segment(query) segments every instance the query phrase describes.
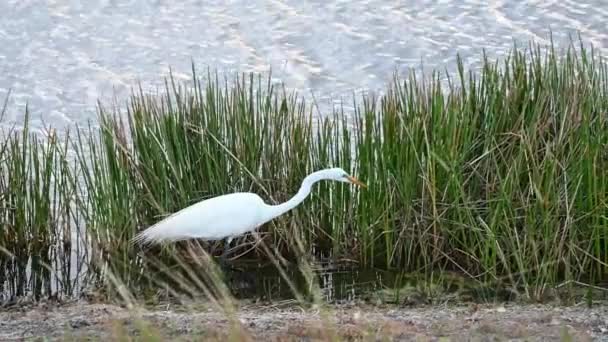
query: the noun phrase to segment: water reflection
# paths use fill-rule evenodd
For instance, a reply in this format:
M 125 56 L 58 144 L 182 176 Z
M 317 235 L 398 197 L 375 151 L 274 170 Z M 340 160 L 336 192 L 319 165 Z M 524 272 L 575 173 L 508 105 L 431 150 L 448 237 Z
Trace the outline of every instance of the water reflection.
M 443 300 L 452 299 L 457 300 L 478 301 L 498 299 L 505 300 L 514 298 L 514 293 L 493 284 L 485 284 L 469 279 L 457 273 L 443 272 L 439 275 L 429 275 L 403 272 L 398 270 L 364 269 L 349 267 L 340 267 L 336 268 L 320 269 L 315 273 L 315 281 L 324 302 L 343 303 L 368 302 L 390 304 L 426 304 L 433 300 Z M 283 278 L 273 266 L 229 272 L 226 278 L 233 295 L 237 298 L 273 301 L 295 299 L 294 294 Z M 295 283 L 300 293 L 305 294 L 312 298 L 310 291 L 313 287 L 307 282 L 305 277 L 295 267 L 288 270 L 288 278 Z

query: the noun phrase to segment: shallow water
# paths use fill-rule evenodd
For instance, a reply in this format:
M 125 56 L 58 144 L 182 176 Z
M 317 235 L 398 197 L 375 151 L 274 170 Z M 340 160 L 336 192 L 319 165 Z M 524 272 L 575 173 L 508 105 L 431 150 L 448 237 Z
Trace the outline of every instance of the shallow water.
M 309 299 L 314 295 L 327 302 L 336 303 L 351 303 L 362 302 L 402 304 L 422 304 L 433 298 L 457 298 L 462 300 L 509 299 L 510 294 L 492 284 L 483 284 L 456 273 L 442 272 L 432 276 L 394 270 L 358 268 L 344 264 L 316 265 L 312 278 L 305 277 L 296 264 L 283 269 L 288 279 L 296 288 L 297 295 L 282 274 L 272 264 L 260 265 L 253 260 L 238 260 L 230 263 L 230 267 L 222 269 L 223 281 L 232 296 L 238 299 L 275 302 L 286 300 L 294 300 L 299 295 Z M 24 299 L 41 299 L 48 298 L 67 299 L 90 298 L 100 291 L 105 292 L 95 281 L 102 275 L 82 269 L 71 269 L 67 259 L 59 258 L 50 262 L 52 271 L 47 272 L 45 267 L 35 267 L 30 262 L 20 268 L 17 264 L 0 269 L 0 278 L 4 284 L 0 291 L 0 307 L 9 306 Z M 171 272 L 146 270 L 154 273 L 151 278 L 145 274 L 131 290 L 142 298 L 156 297 L 161 300 L 173 301 L 177 297 L 199 296 L 205 294 L 207 290 L 216 287 L 218 279 L 210 280 L 204 273 L 208 271 L 207 267 L 196 263 L 185 268 L 172 266 L 168 268 Z M 81 264 L 87 261 L 77 257 L 70 260 Z M 18 278 L 19 273 L 24 275 L 25 279 Z M 172 292 L 165 292 L 164 288 L 170 288 Z
M 326 302 L 347 303 L 362 301 L 368 302 L 399 303 L 409 300 L 424 302 L 427 293 L 424 292 L 437 284 L 433 284 L 421 274 L 413 274 L 401 272 L 397 270 L 363 269 L 348 267 L 321 269 L 315 272 L 315 283 L 319 291 L 318 295 Z M 273 266 L 256 269 L 233 270 L 226 273 L 226 279 L 231 292 L 236 298 L 274 301 L 294 299 L 294 293 L 280 274 Z M 296 267 L 286 270 L 289 278 L 296 286 L 300 294 L 310 296 L 312 288 Z M 455 291 L 451 287 L 453 280 L 442 282 L 441 286 L 446 286 L 446 290 Z M 458 277 L 457 281 L 465 281 L 464 278 Z
M 272 67 L 274 78 L 310 97 L 314 94 L 323 109 L 331 108 L 329 99 L 339 100 L 342 95 L 348 105 L 353 91 L 382 89 L 395 70 L 403 72 L 424 64 L 425 69 L 436 68 L 453 70 L 456 53 L 461 53 L 467 66 L 477 66 L 483 49 L 493 57 L 501 56 L 513 46 L 513 41 L 548 43 L 550 28 L 559 47 L 567 43 L 569 34 L 583 33 L 584 40 L 605 52 L 608 47 L 608 2 L 601 0 L 525 0 L 422 0 L 391 2 L 377 0 L 353 1 L 217 1 L 71 0 L 5 0 L 0 3 L 0 97 L 4 99 L 11 88 L 9 112 L 2 124 L 21 123 L 25 103 L 31 107 L 34 129 L 48 123 L 60 128 L 94 118 L 97 98 L 108 104 L 114 96 L 122 103 L 139 80 L 146 90 L 161 85 L 170 65 L 179 79 L 189 79 L 192 60 L 200 72 L 210 67 L 221 72 L 247 71 L 266 72 Z

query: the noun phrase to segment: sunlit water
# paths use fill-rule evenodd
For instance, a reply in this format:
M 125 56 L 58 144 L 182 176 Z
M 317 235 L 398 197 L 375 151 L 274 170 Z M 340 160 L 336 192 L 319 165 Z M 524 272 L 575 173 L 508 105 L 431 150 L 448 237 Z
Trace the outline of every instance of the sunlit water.
M 324 108 L 329 108 L 329 99 L 350 101 L 353 92 L 381 90 L 394 72 L 421 67 L 454 70 L 455 55 L 460 52 L 468 66 L 477 66 L 484 48 L 492 57 L 501 57 L 512 47 L 514 40 L 524 43 L 533 40 L 542 44 L 548 43 L 550 28 L 557 46 L 565 46 L 569 36 L 581 32 L 585 41 L 604 52 L 608 47 L 608 2 L 601 0 L 504 0 L 318 1 L 240 1 L 48 0 L 3 0 L 0 4 L 0 98 L 4 99 L 9 88 L 12 92 L 8 114 L 3 121 L 4 125 L 21 122 L 25 104 L 29 103 L 35 128 L 48 123 L 60 128 L 73 123 L 81 123 L 95 117 L 96 99 L 108 103 L 115 97 L 123 104 L 130 91 L 140 81 L 146 90 L 159 86 L 171 66 L 179 79 L 189 79 L 192 60 L 201 72 L 210 67 L 224 73 L 273 71 L 273 77 L 308 97 L 314 96 Z

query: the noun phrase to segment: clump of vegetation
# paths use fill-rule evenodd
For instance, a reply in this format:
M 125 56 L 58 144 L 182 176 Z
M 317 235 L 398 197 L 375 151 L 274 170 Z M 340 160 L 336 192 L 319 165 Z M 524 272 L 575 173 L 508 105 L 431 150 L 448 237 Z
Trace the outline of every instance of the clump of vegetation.
M 68 217 L 82 217 L 91 250 L 91 270 L 97 275 L 113 274 L 128 287 L 159 282 L 149 275 L 189 263 L 175 260 L 176 251 L 190 250 L 187 242 L 143 251 L 130 243 L 131 237 L 161 217 L 204 198 L 234 191 L 253 191 L 273 202 L 286 200 L 295 193 L 305 175 L 319 168 L 338 165 L 371 185 L 364 191 L 330 183 L 320 184 L 299 209 L 261 228 L 262 245 L 245 236 L 234 252 L 244 259 L 267 259 L 284 266 L 284 260 L 306 260 L 306 256 L 356 260 L 360 267 L 383 267 L 430 274 L 436 271 L 456 271 L 482 285 L 504 283 L 531 298 L 541 298 L 547 287 L 564 282 L 601 283 L 608 269 L 608 67 L 594 52 L 572 46 L 561 55 L 552 48 L 514 49 L 507 59 L 496 63 L 485 58 L 481 73 L 466 72 L 459 59 L 457 75 L 434 74 L 421 80 L 415 73 L 405 78 L 396 76 L 384 96 L 356 98 L 354 113 L 338 110 L 324 117 L 313 115 L 313 108 L 294 94 L 253 75 L 223 82 L 209 72 L 202 81 L 194 70 L 191 88 L 167 80 L 165 97 L 159 98 L 139 92 L 132 96 L 125 114 L 100 109 L 100 131 L 81 130 L 65 141 L 76 154 L 76 167 L 65 157 L 68 147 L 49 138 L 49 147 L 40 143 L 26 143 L 27 137 L 6 136 L 0 144 L 0 206 L 3 228 L 0 243 L 11 255 L 0 260 L 22 262 L 58 243 L 58 231 L 69 232 Z M 13 280 L 17 275 L 1 273 Z
M 83 269 L 87 254 L 83 252 L 83 241 L 78 231 L 74 229 L 78 225 L 79 215 L 73 212 L 73 200 L 74 192 L 72 172 L 64 153 L 68 142 L 67 138 L 61 142 L 52 129 L 47 132 L 46 138 L 30 133 L 27 123 L 29 115 L 26 108 L 25 127 L 21 130 L 11 129 L 0 132 L 0 282 L 5 290 L 2 295 L 8 297 L 34 296 L 38 298 L 41 294 L 62 293 L 71 294 L 77 284 L 78 275 Z M 0 118 L 7 109 L 4 105 Z M 74 254 L 78 254 L 82 258 L 74 258 Z

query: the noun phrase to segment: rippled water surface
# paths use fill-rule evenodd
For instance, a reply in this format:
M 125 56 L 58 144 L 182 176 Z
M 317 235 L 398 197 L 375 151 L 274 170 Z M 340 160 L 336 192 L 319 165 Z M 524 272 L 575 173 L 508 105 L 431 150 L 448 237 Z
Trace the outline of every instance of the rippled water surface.
M 254 1 L 74 0 L 5 0 L 0 2 L 0 99 L 11 89 L 10 110 L 3 124 L 21 120 L 25 103 L 30 105 L 34 127 L 49 123 L 59 127 L 75 122 L 79 123 L 94 117 L 96 100 L 109 101 L 114 97 L 123 101 L 139 80 L 145 88 L 159 86 L 170 65 L 179 78 L 188 79 L 192 60 L 201 72 L 208 66 L 223 72 L 245 71 L 266 72 L 271 68 L 276 79 L 308 96 L 313 93 L 321 101 L 342 96 L 348 101 L 353 91 L 381 89 L 395 70 L 404 71 L 411 67 L 453 69 L 456 53 L 463 55 L 468 66 L 476 66 L 484 48 L 493 57 L 500 57 L 513 45 L 513 41 L 548 43 L 550 28 L 557 44 L 563 46 L 568 40 L 568 35 L 581 32 L 585 41 L 591 43 L 605 54 L 608 49 L 608 1 L 602 0 L 514 0 L 306 1 Z

